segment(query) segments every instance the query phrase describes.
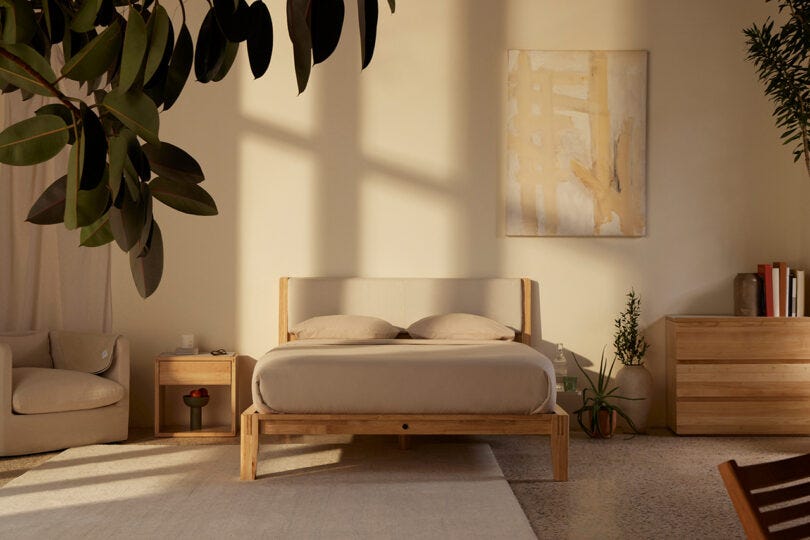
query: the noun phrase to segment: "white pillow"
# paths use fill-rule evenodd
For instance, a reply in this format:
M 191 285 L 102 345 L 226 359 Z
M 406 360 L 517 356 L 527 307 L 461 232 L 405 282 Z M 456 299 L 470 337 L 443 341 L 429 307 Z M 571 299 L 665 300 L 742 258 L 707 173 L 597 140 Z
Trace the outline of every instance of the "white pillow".
M 407 330 L 412 338 L 435 339 L 493 340 L 514 340 L 515 336 L 514 330 L 486 317 L 464 313 L 453 313 L 449 314 L 429 316 L 411 324 Z
M 396 337 L 401 329 L 392 325 L 386 321 L 375 317 L 352 315 L 330 315 L 314 317 L 306 320 L 295 325 L 290 331 L 298 339 L 391 339 Z

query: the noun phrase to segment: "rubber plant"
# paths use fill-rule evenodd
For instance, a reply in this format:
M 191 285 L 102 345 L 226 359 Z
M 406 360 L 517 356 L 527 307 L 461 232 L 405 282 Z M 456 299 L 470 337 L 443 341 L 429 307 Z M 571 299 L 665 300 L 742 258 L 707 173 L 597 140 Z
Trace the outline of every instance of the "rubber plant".
M 775 105 L 773 113 L 778 128 L 782 131 L 780 137 L 784 145 L 793 145 L 794 163 L 803 157 L 807 172 L 810 177 L 810 135 L 808 128 L 808 119 L 810 115 L 810 14 L 810 0 L 777 0 L 779 13 L 785 16 L 782 26 L 774 29 L 774 20 L 769 18 L 760 27 L 755 23 L 743 30 L 747 39 L 748 59 L 755 64 L 759 78 L 765 85 L 765 93 Z
M 574 412 L 580 426 L 588 436 L 596 438 L 610 438 L 615 428 L 613 417 L 614 411 L 628 422 L 629 427 L 636 433 L 639 433 L 633 422 L 623 410 L 611 400 L 630 400 L 637 399 L 617 395 L 618 386 L 610 387 L 610 380 L 616 360 L 615 356 L 609 367 L 603 350 L 601 356 L 599 370 L 595 380 L 584 370 L 575 353 L 574 359 L 577 366 L 586 378 L 589 386 L 582 389 L 582 406 Z M 604 429 L 599 416 L 607 416 L 607 429 Z
M 24 167 L 48 161 L 70 146 L 67 169 L 42 193 L 31 208 L 27 220 L 38 225 L 62 223 L 69 229 L 80 229 L 80 245 L 92 247 L 114 242 L 129 256 L 132 275 L 138 291 L 145 299 L 157 289 L 163 273 L 163 244 L 161 230 L 153 215 L 154 199 L 180 212 L 204 216 L 218 214 L 214 199 L 200 185 L 205 177 L 199 164 L 189 153 L 160 137 L 160 116 L 180 98 L 193 66 L 195 78 L 202 83 L 220 82 L 228 73 L 244 43 L 253 77 L 257 79 L 267 72 L 272 55 L 274 35 L 271 14 L 263 0 L 213 0 L 196 34 L 196 44 L 187 23 L 184 0 L 178 0 L 181 18 L 176 27 L 163 4 L 157 0 L 0 0 L 0 89 L 3 93 L 20 92 L 24 100 L 38 94 L 50 100 L 33 115 L 0 132 L 0 163 Z M 298 93 L 305 91 L 313 64 L 321 63 L 334 52 L 341 34 L 345 8 L 343 0 L 287 0 L 287 30 L 293 45 Z M 378 13 L 378 0 L 358 0 L 362 68 L 368 67 L 374 51 Z M 61 47 L 65 62 L 54 69 L 54 47 Z M 64 81 L 75 81 L 70 87 L 82 90 L 69 93 Z M 393 14 L 396 0 L 388 0 Z

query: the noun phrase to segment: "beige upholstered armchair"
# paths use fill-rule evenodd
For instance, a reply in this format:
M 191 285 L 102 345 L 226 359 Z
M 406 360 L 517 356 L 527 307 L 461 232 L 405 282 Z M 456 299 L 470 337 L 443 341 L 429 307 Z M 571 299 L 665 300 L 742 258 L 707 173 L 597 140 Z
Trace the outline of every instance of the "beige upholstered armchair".
M 52 331 L 38 331 L 13 334 L 0 334 L 0 457 L 56 450 L 74 446 L 125 440 L 128 435 L 130 369 L 129 341 L 116 335 Z

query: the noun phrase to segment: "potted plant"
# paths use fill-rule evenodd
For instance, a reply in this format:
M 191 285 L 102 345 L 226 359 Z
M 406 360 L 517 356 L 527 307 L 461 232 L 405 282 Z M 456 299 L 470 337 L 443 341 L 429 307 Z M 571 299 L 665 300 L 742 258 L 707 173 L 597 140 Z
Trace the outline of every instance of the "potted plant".
M 615 357 L 608 368 L 603 349 L 601 357 L 599 369 L 595 382 L 583 368 L 574 353 L 574 359 L 579 370 L 585 375 L 588 385 L 582 392 L 583 403 L 581 407 L 574 412 L 579 424 L 587 435 L 594 438 L 611 438 L 615 430 L 618 416 L 623 417 L 634 432 L 638 432 L 632 420 L 613 400 L 634 400 L 631 398 L 614 394 L 620 388 L 616 386 L 609 388 L 610 380 L 615 363 Z
M 624 395 L 634 400 L 625 407 L 626 413 L 632 420 L 638 432 L 645 432 L 650 409 L 653 386 L 652 373 L 644 366 L 644 359 L 649 346 L 639 328 L 640 307 L 641 301 L 632 288 L 627 294 L 626 308 L 614 321 L 616 330 L 614 338 L 614 345 L 616 356 L 623 365 L 622 369 L 617 373 L 616 382 L 622 389 Z

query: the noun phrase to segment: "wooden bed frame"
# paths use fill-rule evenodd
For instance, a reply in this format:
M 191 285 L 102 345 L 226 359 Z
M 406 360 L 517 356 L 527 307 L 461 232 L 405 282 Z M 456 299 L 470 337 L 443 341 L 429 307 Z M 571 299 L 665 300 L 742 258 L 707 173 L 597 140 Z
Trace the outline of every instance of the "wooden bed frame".
M 506 434 L 550 436 L 553 477 L 554 481 L 568 481 L 569 415 L 557 404 L 553 413 L 519 415 L 507 414 L 307 414 L 261 413 L 252 405 L 241 414 L 241 457 L 240 480 L 254 480 L 256 476 L 260 435 L 301 435 L 349 434 L 400 435 L 400 446 L 407 446 L 407 435 L 491 435 Z M 522 278 L 522 327 L 515 339 L 525 344 L 531 344 L 531 279 Z M 284 277 L 280 279 L 279 308 L 279 344 L 291 341 L 288 326 L 288 278 Z

